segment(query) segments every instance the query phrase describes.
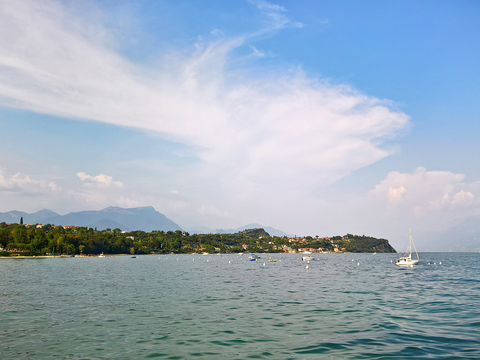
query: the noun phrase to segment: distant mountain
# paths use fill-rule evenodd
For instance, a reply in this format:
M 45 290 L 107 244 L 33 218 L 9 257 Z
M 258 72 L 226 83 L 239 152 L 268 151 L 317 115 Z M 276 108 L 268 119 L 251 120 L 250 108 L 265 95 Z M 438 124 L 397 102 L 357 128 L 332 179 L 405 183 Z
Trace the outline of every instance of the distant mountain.
M 90 227 L 99 230 L 103 230 L 107 228 L 113 229 L 117 228 L 127 231 L 141 230 L 146 231 L 161 230 L 166 231 L 185 230 L 192 234 L 196 233 L 200 234 L 217 233 L 221 234 L 242 232 L 247 229 L 263 228 L 266 232 L 272 236 L 293 236 L 280 230 L 268 226 L 264 226 L 257 223 L 253 223 L 233 229 L 218 229 L 214 230 L 204 226 L 192 227 L 182 227 L 177 224 L 162 214 L 156 211 L 152 206 L 147 207 L 129 208 L 110 207 L 97 211 L 86 211 L 74 212 L 64 215 L 60 215 L 50 210 L 45 209 L 31 214 L 21 211 L 13 211 L 0 213 L 0 222 L 13 223 L 19 223 L 22 216 L 24 224 L 34 224 L 38 223 L 60 225 L 64 226 L 71 225 Z
M 258 237 L 269 237 L 270 235 L 262 228 L 256 228 L 252 229 L 247 229 L 242 232 L 243 234 Z
M 23 217 L 23 224 L 31 224 L 42 223 L 44 219 L 51 218 L 49 217 L 59 216 L 58 214 L 48 209 L 44 209 L 37 212 L 31 214 L 21 211 L 13 211 L 0 213 L 0 222 L 13 223 L 19 223 L 21 218 Z
M 204 226 L 196 226 L 190 227 L 182 226 L 182 229 L 186 231 L 191 234 L 212 234 L 216 231 L 212 229 Z
M 467 218 L 458 224 L 448 229 L 444 232 L 435 236 L 427 245 L 430 250 L 441 251 L 455 251 L 459 252 L 480 251 L 480 216 L 473 216 L 468 218 Z
M 286 236 L 293 236 L 282 231 L 268 226 L 264 226 L 260 224 L 254 223 L 253 223 L 234 229 L 226 229 L 228 230 L 221 229 L 217 229 L 212 232 L 222 234 L 242 232 L 247 229 L 250 229 L 263 228 L 266 232 L 272 236 L 277 236 L 281 237 Z
M 102 219 L 98 221 L 89 225 L 88 227 L 91 228 L 99 230 L 112 229 L 120 228 L 123 231 L 132 231 L 132 229 L 127 227 L 124 225 L 112 220 L 106 219 Z
M 182 230 L 180 226 L 151 207 L 145 207 L 131 208 L 109 207 L 105 209 L 97 211 L 90 211 L 72 212 L 63 216 L 49 210 L 43 210 L 33 214 L 29 214 L 21 211 L 13 211 L 5 213 L 0 213 L 0 221 L 15 223 L 19 223 L 22 216 L 25 224 L 29 223 L 33 224 L 38 223 L 60 225 L 72 225 L 96 228 L 99 230 L 119 228 L 127 231 L 138 230 L 149 231 L 158 230 L 169 231 Z

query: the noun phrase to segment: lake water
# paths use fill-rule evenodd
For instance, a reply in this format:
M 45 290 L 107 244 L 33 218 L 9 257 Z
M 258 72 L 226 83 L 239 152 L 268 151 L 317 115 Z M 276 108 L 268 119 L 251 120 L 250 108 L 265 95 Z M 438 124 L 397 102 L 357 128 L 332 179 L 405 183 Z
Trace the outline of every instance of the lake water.
M 391 263 L 399 256 L 395 254 L 315 254 L 318 259 L 307 264 L 296 254 L 263 254 L 258 261 L 248 261 L 247 256 L 229 255 L 183 255 L 91 258 L 0 259 L 0 359 L 137 359 L 144 358 L 179 359 L 480 359 L 480 253 L 423 253 L 421 265 L 413 268 L 401 268 Z

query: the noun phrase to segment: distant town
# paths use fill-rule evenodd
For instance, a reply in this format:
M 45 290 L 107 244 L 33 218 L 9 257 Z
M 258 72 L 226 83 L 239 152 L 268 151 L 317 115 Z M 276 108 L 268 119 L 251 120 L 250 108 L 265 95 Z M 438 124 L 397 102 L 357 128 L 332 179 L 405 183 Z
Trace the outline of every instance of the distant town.
M 396 252 L 386 239 L 379 239 L 363 235 L 357 235 L 347 234 L 343 236 L 324 237 L 314 236 L 291 237 L 287 236 L 271 236 L 262 228 L 249 229 L 232 234 L 190 234 L 182 230 L 170 231 L 123 231 L 118 228 L 114 229 L 99 230 L 89 227 L 73 226 L 59 226 L 47 224 L 25 224 L 19 223 L 0 223 L 0 256 L 4 257 L 21 256 L 97 256 L 101 254 L 128 254 L 197 253 L 231 253 L 250 252 L 277 253 L 328 252 L 332 253 L 345 252 L 368 252 L 373 253 Z

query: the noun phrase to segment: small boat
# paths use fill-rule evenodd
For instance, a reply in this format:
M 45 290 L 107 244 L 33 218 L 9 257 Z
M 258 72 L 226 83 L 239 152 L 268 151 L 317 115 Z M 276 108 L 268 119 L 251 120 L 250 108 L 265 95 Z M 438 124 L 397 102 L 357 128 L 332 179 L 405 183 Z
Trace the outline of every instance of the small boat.
M 249 261 L 257 261 L 255 260 L 260 259 L 260 257 L 254 254 L 251 254 L 249 258 Z
M 103 252 L 97 257 L 105 257 L 105 254 L 104 256 Z
M 404 256 L 399 258 L 395 263 L 396 265 L 403 266 L 410 266 L 417 265 L 420 261 L 414 242 L 411 234 L 410 227 L 409 230 L 409 234 L 410 232 L 409 239 L 409 251 L 408 249 L 409 254 L 408 256 Z M 417 259 L 413 259 L 412 257 L 412 253 L 411 249 L 413 243 L 413 245 Z
M 241 252 L 239 253 L 238 254 L 238 255 L 243 256 L 243 253 Z
M 134 255 L 130 258 L 137 258 L 136 255 Z
M 302 261 L 311 261 L 316 259 L 312 256 L 310 256 L 306 255 L 308 256 L 303 256 L 302 259 Z

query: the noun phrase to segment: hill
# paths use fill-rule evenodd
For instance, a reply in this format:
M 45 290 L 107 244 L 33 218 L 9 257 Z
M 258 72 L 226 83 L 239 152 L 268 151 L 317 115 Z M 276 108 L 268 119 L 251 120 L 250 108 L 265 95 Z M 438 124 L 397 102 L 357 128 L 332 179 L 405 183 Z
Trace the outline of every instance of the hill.
M 270 236 L 277 236 L 281 237 L 286 236 L 293 236 L 290 234 L 288 234 L 282 231 L 269 226 L 264 226 L 260 224 L 256 223 L 251 223 L 244 226 L 239 227 L 235 229 L 226 229 L 228 230 L 221 229 L 217 229 L 211 232 L 211 233 L 220 234 L 234 234 L 239 232 L 243 232 L 244 230 L 260 228 L 264 229 Z

